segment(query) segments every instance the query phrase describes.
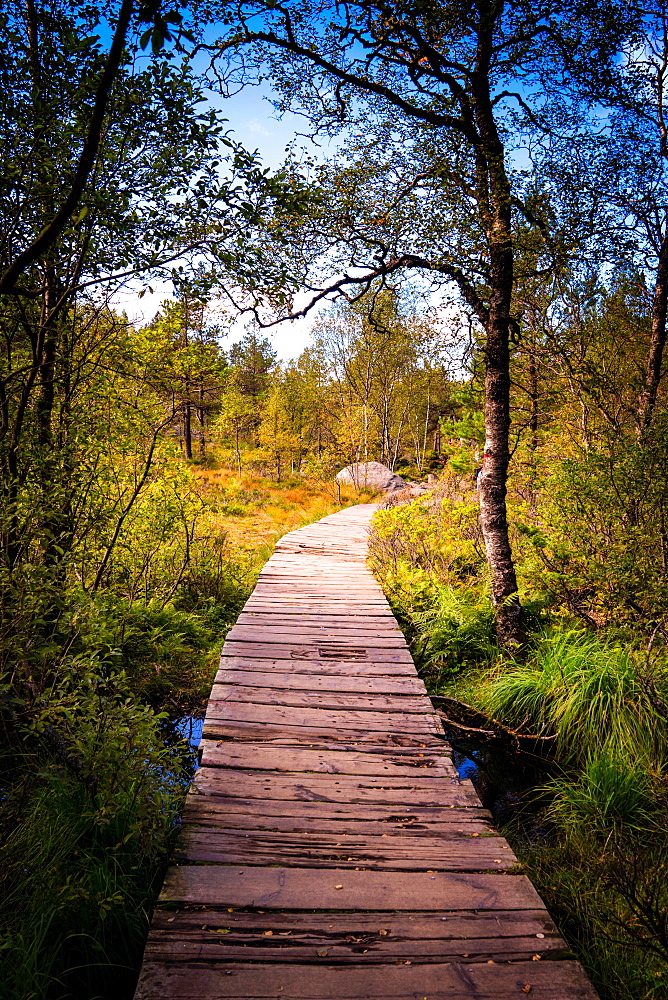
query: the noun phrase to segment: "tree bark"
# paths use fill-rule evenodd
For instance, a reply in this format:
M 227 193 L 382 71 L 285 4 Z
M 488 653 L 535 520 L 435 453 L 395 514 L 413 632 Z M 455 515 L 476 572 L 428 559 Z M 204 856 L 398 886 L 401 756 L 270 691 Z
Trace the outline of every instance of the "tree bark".
M 662 239 L 653 297 L 652 312 L 651 338 L 644 383 L 640 396 L 638 410 L 638 437 L 642 438 L 651 424 L 656 402 L 661 375 L 663 357 L 666 341 L 666 324 L 668 309 L 668 225 Z
M 185 399 L 183 402 L 183 418 L 184 438 L 185 456 L 187 460 L 192 460 L 192 438 L 191 415 L 191 405 L 189 399 Z M 188 391 L 188 387 L 186 387 L 186 391 Z
M 509 460 L 509 434 L 510 424 L 509 401 L 510 380 L 508 369 L 509 350 L 502 317 L 495 317 L 490 323 L 487 332 L 485 390 L 485 426 L 486 430 L 484 468 L 480 478 L 480 519 L 491 578 L 492 594 L 499 644 L 507 648 L 522 648 L 526 640 L 523 624 L 522 609 L 518 597 L 516 576 L 509 537 L 506 504 L 506 488 Z
M 520 649 L 527 643 L 507 523 L 506 495 L 509 462 L 510 406 L 510 362 L 509 339 L 510 313 L 514 282 L 514 261 L 511 208 L 511 189 L 504 162 L 505 152 L 494 118 L 489 77 L 493 22 L 486 23 L 482 22 L 479 30 L 476 69 L 472 77 L 472 91 L 475 121 L 481 140 L 477 171 L 478 205 L 481 221 L 487 232 L 490 258 L 490 294 L 486 319 L 485 374 L 485 452 L 480 483 L 480 519 L 490 573 L 498 641 L 503 648 Z
M 200 458 L 203 462 L 206 457 L 206 428 L 205 424 L 206 418 L 206 410 L 204 398 L 204 392 L 203 383 L 200 381 L 199 392 L 199 403 L 198 414 L 200 425 L 200 439 L 199 444 Z

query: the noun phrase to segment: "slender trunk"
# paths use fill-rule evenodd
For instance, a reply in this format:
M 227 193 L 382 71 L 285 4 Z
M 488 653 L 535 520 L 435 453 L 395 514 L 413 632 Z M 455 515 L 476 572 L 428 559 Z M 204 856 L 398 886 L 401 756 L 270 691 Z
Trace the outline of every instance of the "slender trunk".
M 490 283 L 489 305 L 486 316 L 485 379 L 485 453 L 480 484 L 480 519 L 490 573 L 497 634 L 500 645 L 511 650 L 524 648 L 526 639 L 507 522 L 506 497 L 509 460 L 510 406 L 510 360 L 509 339 L 510 313 L 514 282 L 514 254 L 513 249 L 510 183 L 505 168 L 505 151 L 496 126 L 490 92 L 489 71 L 492 49 L 492 25 L 482 25 L 479 35 L 477 65 L 472 87 L 475 119 L 482 141 L 477 159 L 478 210 L 489 241 Z
M 522 647 L 525 642 L 521 606 L 518 598 L 516 577 L 508 531 L 506 503 L 507 479 L 509 460 L 509 437 L 510 423 L 509 400 L 510 389 L 507 309 L 508 295 L 500 288 L 492 293 L 489 323 L 487 329 L 485 389 L 485 442 L 484 471 L 480 478 L 480 518 L 490 572 L 498 638 L 501 645 L 507 647 Z
M 529 427 L 530 431 L 529 445 L 531 486 L 533 487 L 535 481 L 537 468 L 538 430 L 539 424 L 539 396 L 538 375 L 534 345 L 532 344 L 529 355 L 529 389 L 530 411 Z
M 368 462 L 368 409 L 366 401 L 365 400 L 363 411 L 364 427 L 364 458 L 365 462 Z
M 648 356 L 644 384 L 639 398 L 638 411 L 638 437 L 642 438 L 651 424 L 655 407 L 661 375 L 662 363 L 666 340 L 666 324 L 668 309 L 668 223 L 661 245 L 653 298 L 650 348 Z
M 44 330 L 42 340 L 43 346 L 39 363 L 40 391 L 36 406 L 38 430 L 38 439 L 43 459 L 48 460 L 53 442 L 52 423 L 55 393 L 55 369 L 58 340 L 57 321 L 55 306 L 58 295 L 53 269 L 50 265 L 47 270 L 45 291 L 41 323 Z
M 183 423 L 184 433 L 185 455 L 187 460 L 192 460 L 192 439 L 191 416 L 191 405 L 189 399 L 185 399 L 183 403 Z M 188 386 L 186 386 L 186 391 L 188 391 Z
M 199 401 L 198 416 L 200 424 L 200 437 L 199 444 L 200 458 L 204 463 L 206 456 L 205 420 L 204 391 L 203 384 L 200 382 L 199 391 Z
M 427 404 L 424 427 L 422 450 L 422 461 L 420 467 L 423 473 L 426 465 L 426 453 L 428 430 L 430 411 L 430 392 L 428 389 L 427 398 Z

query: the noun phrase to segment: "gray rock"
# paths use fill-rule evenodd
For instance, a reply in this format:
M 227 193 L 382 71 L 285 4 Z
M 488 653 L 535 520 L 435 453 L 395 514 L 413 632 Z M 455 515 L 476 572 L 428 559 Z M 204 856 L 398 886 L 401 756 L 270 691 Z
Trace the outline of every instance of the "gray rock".
M 357 488 L 366 488 L 381 491 L 387 491 L 400 489 L 406 486 L 406 481 L 387 467 L 379 462 L 372 461 L 370 462 L 356 463 L 341 470 L 335 477 L 338 483 L 353 485 Z

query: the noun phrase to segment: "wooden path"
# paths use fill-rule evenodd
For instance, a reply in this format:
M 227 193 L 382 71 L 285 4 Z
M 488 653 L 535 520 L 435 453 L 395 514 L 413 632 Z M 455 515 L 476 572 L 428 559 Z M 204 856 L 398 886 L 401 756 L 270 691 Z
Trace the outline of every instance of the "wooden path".
M 205 720 L 202 764 L 186 803 L 178 864 L 169 870 L 148 941 L 135 1000 L 235 998 L 239 1000 L 382 1000 L 510 1000 L 597 1000 L 579 965 L 571 959 L 531 882 L 515 869 L 516 859 L 505 840 L 495 834 L 470 782 L 458 780 L 436 716 L 388 604 L 365 564 L 367 525 L 375 507 L 360 504 L 282 538 L 225 645 Z

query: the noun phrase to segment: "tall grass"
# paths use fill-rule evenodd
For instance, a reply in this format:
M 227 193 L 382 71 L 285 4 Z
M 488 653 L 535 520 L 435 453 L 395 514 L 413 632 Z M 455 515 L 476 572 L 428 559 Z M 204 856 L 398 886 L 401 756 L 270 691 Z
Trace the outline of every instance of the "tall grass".
M 51 697 L 2 718 L 6 743 L 0 756 L 0 938 L 0 997 L 4 1000 L 86 1000 L 130 998 L 148 923 L 148 916 L 175 828 L 175 820 L 191 774 L 192 756 L 183 745 L 165 740 L 163 719 L 134 698 L 125 674 L 115 672 L 109 661 L 79 656 L 60 664 L 58 682 Z
M 584 766 L 591 756 L 608 748 L 616 755 L 630 756 L 649 767 L 661 768 L 668 744 L 664 721 L 658 716 L 651 699 L 641 681 L 638 660 L 634 652 L 585 632 L 554 630 L 538 641 L 534 654 L 526 664 L 500 667 L 495 676 L 481 692 L 486 709 L 511 725 L 543 735 L 556 734 L 559 759 L 565 764 Z

